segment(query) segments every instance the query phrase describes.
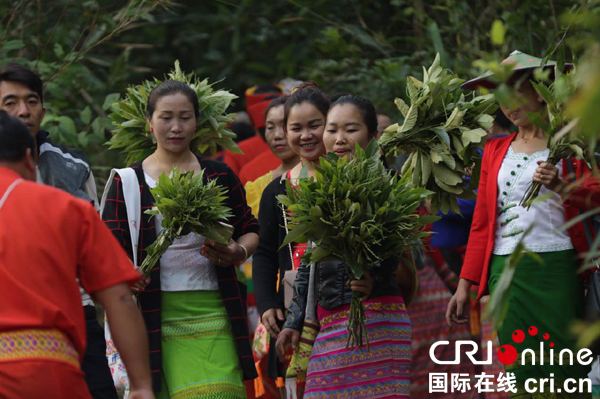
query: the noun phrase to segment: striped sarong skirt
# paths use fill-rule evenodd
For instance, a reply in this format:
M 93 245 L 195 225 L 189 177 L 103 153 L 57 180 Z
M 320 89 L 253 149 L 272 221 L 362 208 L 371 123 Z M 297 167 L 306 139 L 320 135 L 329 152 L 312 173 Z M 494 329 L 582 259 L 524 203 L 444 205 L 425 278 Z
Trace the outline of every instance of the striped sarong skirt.
M 162 291 L 162 330 L 163 380 L 161 392 L 157 393 L 156 399 L 245 399 L 246 395 L 242 372 L 228 316 L 219 291 L 184 291 L 170 292 Z
M 318 306 L 318 315 L 320 327 L 309 362 L 306 383 L 305 399 L 349 399 L 410 398 L 411 334 L 411 323 L 402 296 L 385 296 L 372 299 L 364 303 L 366 310 L 366 328 L 370 349 L 346 348 L 348 336 L 347 325 L 350 305 L 343 305 L 331 311 Z

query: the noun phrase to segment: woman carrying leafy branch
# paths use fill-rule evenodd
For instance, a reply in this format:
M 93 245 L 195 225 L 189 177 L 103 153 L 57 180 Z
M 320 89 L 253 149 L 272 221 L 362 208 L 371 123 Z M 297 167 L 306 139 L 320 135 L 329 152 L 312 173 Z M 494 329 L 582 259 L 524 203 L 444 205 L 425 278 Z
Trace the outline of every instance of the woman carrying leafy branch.
M 298 268 L 305 249 L 305 245 L 293 245 L 279 250 L 286 236 L 285 219 L 285 211 L 277 201 L 277 196 L 286 193 L 286 180 L 298 181 L 303 165 L 307 165 L 309 175 L 314 175 L 314 163 L 326 152 L 322 140 L 326 118 L 330 103 L 328 97 L 314 84 L 307 83 L 298 87 L 285 103 L 283 119 L 284 132 L 289 146 L 300 158 L 301 162 L 295 167 L 274 180 L 264 189 L 260 203 L 260 213 L 259 217 L 260 231 L 259 245 L 253 257 L 253 280 L 258 309 L 261 319 L 271 338 L 268 361 L 268 377 L 273 378 L 282 377 L 281 368 L 278 364 L 275 349 L 275 340 L 284 321 L 284 276 L 286 271 Z
M 414 280 L 415 276 L 406 266 L 399 267 L 399 257 L 382 260 L 381 265 L 363 273 L 363 279 L 350 281 L 344 264 L 339 259 L 324 259 L 309 267 L 305 264 L 299 268 L 295 284 L 295 294 L 285 323 L 277 341 L 278 355 L 283 356 L 290 342 L 293 350 L 297 348 L 307 312 L 307 303 L 310 268 L 315 267 L 315 298 L 320 329 L 316 337 L 308 363 L 304 398 L 410 398 L 411 340 L 411 324 L 395 273 L 401 273 L 401 281 Z M 364 149 L 377 134 L 377 118 L 375 109 L 369 100 L 353 95 L 339 97 L 330 108 L 323 140 L 327 152 L 332 152 L 341 157 L 347 156 L 352 157 L 357 145 Z M 365 309 L 368 348 L 348 347 L 348 331 L 349 313 L 353 292 L 360 292 Z
M 479 299 L 489 291 L 494 296 L 508 256 L 516 250 L 521 237 L 526 248 L 535 254 L 535 258 L 526 257 L 519 261 L 510 289 L 506 316 L 498 332 L 500 345 L 512 344 L 520 355 L 523 350 L 540 348 L 540 342 L 547 348 L 552 341 L 555 355 L 565 348 L 573 349 L 575 344 L 568 331 L 570 323 L 583 314 L 583 285 L 577 274 L 577 255 L 588 251 L 583 224 L 579 223 L 565 231 L 560 229 L 567 221 L 576 217 L 579 211 L 586 211 L 600 205 L 600 187 L 584 161 L 573 158 L 562 159 L 555 164 L 547 162 L 551 149 L 548 132 L 543 131 L 533 122 L 545 118 L 547 111 L 545 91 L 533 78 L 533 71 L 542 67 L 541 59 L 516 51 L 502 62 L 513 64 L 515 68 L 508 82 L 514 101 L 508 104 L 501 100 L 501 110 L 518 129 L 517 133 L 489 141 L 485 146 L 476 206 L 465 259 L 457 292 L 449 302 L 446 315 L 447 323 L 466 323 L 469 290 L 472 284 L 479 285 Z M 568 378 L 585 378 L 588 368 L 578 364 L 571 366 L 549 365 L 548 361 L 542 366 L 522 365 L 519 357 L 518 367 L 509 369 L 517 376 L 518 393 L 512 393 L 511 397 L 524 394 L 525 379 L 548 377 L 552 372 L 558 385 Z M 540 193 L 547 199 L 534 202 L 529 210 L 519 205 L 532 179 L 543 186 Z M 495 88 L 494 84 L 488 75 L 464 83 L 465 88 L 474 89 L 480 86 Z M 518 344 L 511 339 L 515 330 L 525 331 L 525 339 Z M 576 175 L 577 184 L 569 186 L 569 163 Z M 537 327 L 538 334 L 527 333 L 531 325 Z M 544 333 L 549 333 L 549 342 L 543 338 Z M 556 63 L 547 63 L 546 68 L 550 69 Z M 530 234 L 522 236 L 533 225 Z
M 199 113 L 198 96 L 192 88 L 183 82 L 168 80 L 157 85 L 150 93 L 146 108 L 147 121 L 156 140 L 156 148 L 150 156 L 132 165 L 140 184 L 141 210 L 151 209 L 155 201 L 150 191 L 154 187 L 162 174 L 169 175 L 176 166 L 182 172 L 193 171 L 198 175 L 202 170 L 204 179 L 216 179 L 217 184 L 228 189 L 226 204 L 234 215 L 226 221 L 234 227 L 233 237 L 228 245 L 216 244 L 192 233 L 176 239 L 150 273 L 147 286 L 139 287 L 139 303 L 145 319 L 148 334 L 153 386 L 158 398 L 183 397 L 213 397 L 237 399 L 247 397 L 242 380 L 256 378 L 256 372 L 252 358 L 248 330 L 245 300 L 245 287 L 237 281 L 235 266 L 253 253 L 258 241 L 258 225 L 246 203 L 244 190 L 237 176 L 224 164 L 195 154 L 189 149 L 196 132 Z M 126 210 L 122 195 L 122 184 L 117 174 L 111 185 L 102 217 L 127 252 L 132 253 Z M 138 258 L 141 264 L 147 255 L 146 249 L 152 244 L 162 229 L 160 215 L 153 218 L 144 213 L 141 218 Z

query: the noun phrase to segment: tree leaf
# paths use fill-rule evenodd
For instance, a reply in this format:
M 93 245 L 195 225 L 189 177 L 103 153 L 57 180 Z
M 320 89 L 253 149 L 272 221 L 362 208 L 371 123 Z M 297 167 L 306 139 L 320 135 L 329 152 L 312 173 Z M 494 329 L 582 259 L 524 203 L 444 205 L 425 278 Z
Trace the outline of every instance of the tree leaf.
M 492 27 L 490 33 L 491 40 L 493 44 L 497 46 L 501 46 L 504 42 L 504 41 L 506 30 L 504 27 L 503 22 L 500 20 L 495 20 L 492 25 Z
M 80 117 L 82 121 L 85 125 L 88 125 L 90 123 L 91 119 L 91 110 L 89 106 L 85 106 L 87 107 L 82 111 L 80 113 Z
M 401 133 L 406 132 L 410 130 L 416 125 L 418 118 L 418 109 L 413 106 L 412 105 L 409 109 L 408 113 L 401 128 Z
M 445 143 L 448 148 L 452 147 L 451 146 L 450 138 L 448 134 L 444 128 L 434 128 L 432 129 L 442 141 L 444 143 Z
M 462 142 L 465 147 L 472 143 L 477 143 L 481 142 L 482 138 L 487 136 L 487 132 L 484 130 L 480 128 L 476 128 L 471 130 L 461 131 L 461 138 Z
M 409 112 L 409 106 L 400 98 L 396 98 L 394 102 L 395 104 L 402 114 L 405 119 L 406 117 Z
M 432 148 L 430 151 L 431 162 L 432 160 L 433 164 L 438 164 L 443 161 L 442 157 L 435 151 Z
M 454 109 L 444 125 L 445 130 L 450 130 L 456 128 L 457 128 L 461 125 L 463 118 L 463 113 L 458 107 L 454 108 Z
M 425 156 L 421 156 L 421 160 L 422 178 L 421 183 L 423 187 L 425 187 L 431 175 L 432 169 L 432 161 L 429 157 Z
M 451 170 L 446 166 L 442 164 L 438 164 L 434 163 L 432 166 L 433 175 L 441 181 L 446 184 L 450 186 L 454 186 L 458 184 L 462 184 L 463 182 L 461 175 Z

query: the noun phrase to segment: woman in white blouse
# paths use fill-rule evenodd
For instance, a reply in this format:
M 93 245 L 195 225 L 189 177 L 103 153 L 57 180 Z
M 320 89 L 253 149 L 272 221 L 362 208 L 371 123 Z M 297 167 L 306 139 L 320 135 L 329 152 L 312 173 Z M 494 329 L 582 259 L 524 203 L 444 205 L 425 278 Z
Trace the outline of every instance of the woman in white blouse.
M 568 378 L 585 378 L 589 367 L 576 363 L 572 366 L 560 365 L 557 359 L 549 366 L 550 348 L 557 357 L 562 349 L 574 349 L 574 342 L 569 333 L 570 323 L 582 315 L 584 294 L 583 285 L 577 274 L 577 255 L 588 250 L 584 226 L 581 222 L 566 231 L 560 230 L 567 221 L 577 216 L 580 211 L 586 211 L 600 205 L 600 188 L 584 162 L 576 159 L 562 160 L 556 166 L 545 162 L 549 154 L 547 146 L 548 135 L 532 123 L 528 115 L 535 112 L 545 116 L 545 105 L 531 83 L 534 69 L 540 67 L 541 59 L 517 52 L 502 62 L 515 64 L 515 71 L 508 84 L 513 88 L 514 102 L 501 105 L 502 111 L 518 129 L 517 133 L 488 141 L 484 153 L 477 201 L 466 255 L 457 292 L 450 301 L 446 316 L 448 323 L 466 323 L 468 297 L 472 284 L 479 285 L 478 299 L 496 288 L 508 257 L 515 249 L 521 239 L 528 250 L 536 253 L 538 260 L 527 256 L 519 261 L 510 289 L 507 315 L 497 335 L 501 346 L 497 355 L 508 371 L 515 373 L 518 391 L 511 393 L 511 397 L 531 398 L 525 387 L 526 379 L 555 378 L 557 387 Z M 543 185 L 539 196 L 547 199 L 534 203 L 529 210 L 518 205 L 532 180 Z M 463 87 L 473 90 L 479 86 L 494 88 L 487 75 L 467 82 Z M 531 362 L 531 357 L 527 356 L 525 364 L 521 363 L 521 352 L 531 348 L 536 354 L 536 367 Z M 570 186 L 569 170 L 574 170 L 578 185 Z M 544 347 L 545 363 L 540 366 L 540 344 Z M 524 237 L 525 232 L 531 225 L 533 230 Z M 516 351 L 504 345 L 512 345 Z

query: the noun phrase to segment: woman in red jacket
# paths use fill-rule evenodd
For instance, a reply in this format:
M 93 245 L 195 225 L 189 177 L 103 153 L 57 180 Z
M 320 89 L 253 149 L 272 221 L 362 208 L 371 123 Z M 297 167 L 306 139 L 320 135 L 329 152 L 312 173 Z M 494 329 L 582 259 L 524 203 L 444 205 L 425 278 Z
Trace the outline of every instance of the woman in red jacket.
M 531 122 L 527 114 L 538 113 L 544 115 L 545 105 L 530 82 L 533 70 L 541 65 L 540 59 L 515 51 L 504 63 L 514 63 L 516 68 L 510 83 L 518 104 L 501 105 L 502 112 L 518 127 L 518 132 L 508 136 L 488 141 L 484 152 L 477 201 L 465 259 L 457 292 L 450 301 L 446 315 L 448 323 L 466 323 L 468 294 L 472 284 L 479 285 L 479 298 L 496 288 L 507 259 L 521 239 L 528 250 L 536 253 L 543 261 L 543 265 L 527 255 L 519 262 L 510 288 L 508 312 L 498 334 L 501 347 L 510 344 L 517 350 L 518 360 L 506 369 L 516 374 L 518 391 L 510 396 L 532 397 L 524 390 L 525 380 L 554 377 L 557 387 L 568 378 L 585 378 L 589 367 L 581 365 L 575 361 L 573 366 L 560 365 L 557 358 L 550 367 L 548 359 L 540 366 L 540 342 L 547 358 L 552 347 L 556 358 L 562 349 L 575 349 L 569 330 L 571 322 L 582 316 L 584 293 L 582 283 L 577 274 L 577 255 L 588 250 L 582 222 L 565 231 L 560 227 L 580 213 L 600 206 L 600 187 L 583 161 L 565 159 L 554 165 L 545 162 L 549 154 L 547 146 L 548 136 Z M 529 210 L 518 205 L 532 180 L 543 185 L 539 196 L 548 198 L 533 204 Z M 464 88 L 473 89 L 479 86 L 494 87 L 490 81 L 483 77 L 465 83 Z M 536 366 L 531 365 L 531 356 L 527 355 L 524 365 L 520 354 L 526 349 L 532 349 L 536 355 Z M 569 184 L 569 161 L 573 166 L 578 181 L 574 187 Z M 531 225 L 533 230 L 524 237 L 524 233 Z

